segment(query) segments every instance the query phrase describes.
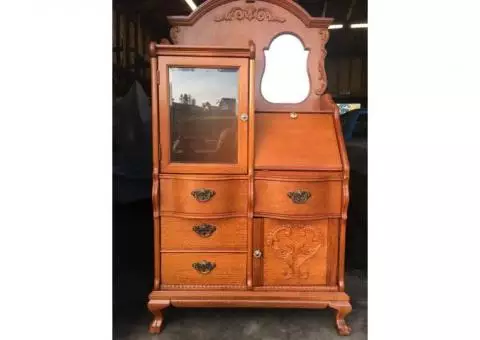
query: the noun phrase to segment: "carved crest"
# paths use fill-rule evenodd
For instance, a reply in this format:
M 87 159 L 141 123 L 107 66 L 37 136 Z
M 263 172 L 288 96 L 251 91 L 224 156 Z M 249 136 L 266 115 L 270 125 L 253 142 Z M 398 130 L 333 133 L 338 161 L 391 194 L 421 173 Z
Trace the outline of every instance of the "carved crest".
M 217 22 L 226 21 L 231 21 L 235 20 L 242 21 L 245 19 L 249 21 L 255 20 L 259 21 L 278 22 L 282 23 L 286 21 L 286 19 L 275 16 L 269 9 L 265 8 L 257 8 L 253 6 L 247 6 L 243 8 L 239 7 L 233 7 L 227 12 L 213 19 Z
M 310 259 L 317 253 L 319 249 L 325 246 L 324 241 L 324 234 L 309 225 L 301 224 L 285 224 L 271 232 L 267 238 L 266 244 L 272 248 L 279 259 L 283 260 L 286 265 L 286 269 L 283 273 L 286 279 L 294 278 L 301 279 L 307 279 L 309 276 L 309 271 L 302 268 L 302 265 Z

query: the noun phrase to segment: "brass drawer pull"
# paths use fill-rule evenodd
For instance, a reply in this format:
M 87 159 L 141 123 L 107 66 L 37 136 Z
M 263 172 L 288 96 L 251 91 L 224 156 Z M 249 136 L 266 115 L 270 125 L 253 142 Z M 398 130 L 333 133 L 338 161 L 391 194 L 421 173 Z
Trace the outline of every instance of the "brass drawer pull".
M 289 192 L 287 193 L 288 197 L 292 200 L 293 203 L 298 204 L 302 204 L 306 202 L 311 196 L 311 194 L 309 191 L 301 190 L 295 190 L 297 191 Z
M 203 238 L 207 238 L 211 236 L 216 230 L 216 226 L 209 224 L 199 224 L 201 225 L 196 225 L 192 227 L 192 230 L 196 233 L 201 237 Z
M 216 264 L 205 260 L 201 260 L 203 261 L 197 262 L 192 264 L 192 267 L 198 272 L 202 274 L 207 274 L 211 272 L 216 266 Z
M 215 194 L 215 191 L 210 189 L 200 188 L 202 189 L 197 189 L 192 191 L 191 194 L 197 201 L 202 202 L 206 202 L 210 200 Z

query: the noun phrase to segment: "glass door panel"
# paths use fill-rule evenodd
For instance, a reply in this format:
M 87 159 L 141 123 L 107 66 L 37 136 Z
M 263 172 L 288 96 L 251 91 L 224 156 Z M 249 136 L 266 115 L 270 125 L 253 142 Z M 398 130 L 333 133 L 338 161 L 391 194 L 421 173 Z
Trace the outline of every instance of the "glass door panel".
M 165 173 L 226 173 L 247 174 L 248 110 L 248 58 L 204 57 L 189 57 L 169 56 L 159 58 L 159 93 L 161 164 L 161 171 Z M 247 119 L 240 119 L 241 115 Z
M 238 77 L 238 68 L 205 68 L 169 67 L 170 119 L 170 158 L 172 162 L 185 163 L 227 163 L 234 164 L 238 162 L 237 145 Z

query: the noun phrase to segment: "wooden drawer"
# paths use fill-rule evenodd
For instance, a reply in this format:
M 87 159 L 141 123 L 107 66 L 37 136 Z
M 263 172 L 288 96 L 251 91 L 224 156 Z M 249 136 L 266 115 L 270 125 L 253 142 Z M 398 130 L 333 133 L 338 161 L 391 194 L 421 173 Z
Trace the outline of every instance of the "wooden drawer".
M 219 285 L 246 286 L 246 254 L 218 253 L 200 253 L 162 253 L 161 258 L 161 279 L 162 285 L 184 285 L 188 286 L 197 285 Z
M 290 216 L 299 218 L 304 217 L 324 216 L 325 215 L 338 216 L 341 214 L 342 184 L 341 180 L 328 180 L 314 181 L 287 179 L 263 179 L 257 178 L 255 181 L 255 213 L 259 216 Z
M 246 216 L 247 212 L 248 194 L 248 183 L 247 179 L 235 179 L 231 177 L 213 176 L 179 177 L 164 175 L 160 175 L 160 207 L 162 215 L 171 215 L 184 217 L 207 216 L 211 215 L 217 217 Z
M 213 219 L 186 219 L 170 217 L 161 217 L 161 248 L 164 250 L 180 250 L 184 249 L 189 250 L 247 250 L 247 218 Z

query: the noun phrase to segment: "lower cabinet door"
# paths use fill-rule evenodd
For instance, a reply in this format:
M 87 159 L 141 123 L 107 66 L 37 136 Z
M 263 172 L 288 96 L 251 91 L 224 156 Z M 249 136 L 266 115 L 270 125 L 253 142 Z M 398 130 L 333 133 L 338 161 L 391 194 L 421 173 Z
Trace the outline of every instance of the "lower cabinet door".
M 293 286 L 335 286 L 337 283 L 339 219 L 327 219 L 307 221 L 284 220 L 265 218 L 256 218 L 254 225 L 254 248 L 253 261 L 254 285 L 258 287 Z

